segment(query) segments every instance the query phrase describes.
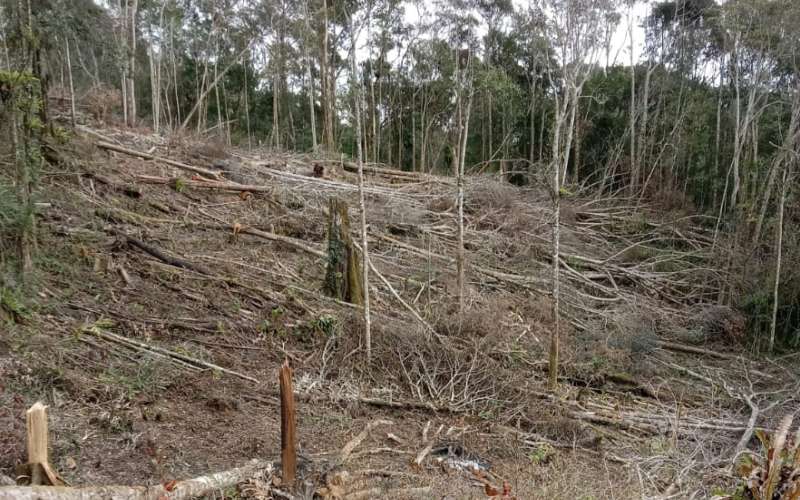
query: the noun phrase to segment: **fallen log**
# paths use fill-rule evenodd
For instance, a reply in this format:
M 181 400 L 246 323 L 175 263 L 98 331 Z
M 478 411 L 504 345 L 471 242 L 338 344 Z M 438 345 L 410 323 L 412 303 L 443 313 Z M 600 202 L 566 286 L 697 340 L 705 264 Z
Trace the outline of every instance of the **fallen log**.
M 103 330 L 95 326 L 83 328 L 82 332 L 94 335 L 105 340 L 133 347 L 137 349 L 153 353 L 175 359 L 184 364 L 190 365 L 200 369 L 210 369 L 231 375 L 259 384 L 260 382 L 256 379 L 247 375 L 225 368 L 215 364 L 172 351 L 142 342 L 109 332 Z
M 374 166 L 363 165 L 363 172 L 366 174 L 381 175 L 387 177 L 407 180 L 412 181 L 421 181 L 431 179 L 442 180 L 446 180 L 446 178 L 437 178 L 434 176 L 417 172 L 412 172 Z M 357 173 L 358 171 L 358 167 L 355 163 L 349 162 L 345 162 L 341 164 L 346 172 Z M 330 163 L 338 164 L 340 163 L 334 160 Z
M 149 486 L 115 486 L 73 487 L 51 486 L 12 486 L 0 487 L 0 500 L 182 500 L 203 496 L 218 490 L 224 490 L 244 481 L 262 469 L 272 469 L 272 463 L 253 460 L 248 465 L 226 471 L 181 481 Z
M 657 343 L 658 347 L 668 350 L 686 353 L 697 354 L 708 356 L 720 359 L 735 359 L 735 357 L 727 354 L 716 351 L 705 349 L 667 341 L 658 341 Z
M 368 262 L 370 269 L 382 282 L 387 288 L 398 302 L 413 315 L 416 320 L 424 327 L 426 331 L 431 333 L 436 334 L 435 329 L 426 321 L 422 318 L 418 311 L 406 302 L 399 294 L 391 284 L 375 267 L 371 259 L 369 259 Z M 361 247 L 355 242 L 356 248 L 360 251 L 362 251 Z
M 137 187 L 133 185 L 122 184 L 102 175 L 95 173 L 85 173 L 84 177 L 91 179 L 109 187 L 110 188 L 120 192 L 125 195 L 132 198 L 142 198 L 142 191 Z
M 322 251 L 305 244 L 302 240 L 269 232 L 264 231 L 254 228 L 242 225 L 236 225 L 201 223 L 197 223 L 196 226 L 218 229 L 225 229 L 235 231 L 240 234 L 247 234 L 269 240 L 279 242 L 321 258 L 326 258 L 327 254 Z
M 369 423 L 367 425 L 359 434 L 345 444 L 341 451 L 339 459 L 339 464 L 345 464 L 350 457 L 353 451 L 366 439 L 373 428 L 379 425 L 393 425 L 393 421 L 380 419 Z
M 111 229 L 112 234 L 124 239 L 126 243 L 142 250 L 154 257 L 167 264 L 177 267 L 194 271 L 204 275 L 212 275 L 213 273 L 204 267 L 174 256 L 169 255 L 162 250 L 154 246 L 148 244 L 114 229 Z
M 172 178 L 137 174 L 132 176 L 140 182 L 151 184 L 161 184 L 175 186 L 181 185 L 187 187 L 207 189 L 215 189 L 227 191 L 246 192 L 265 192 L 270 193 L 274 191 L 274 187 L 263 185 L 251 185 L 219 180 L 204 180 L 177 178 Z
M 213 179 L 220 179 L 219 173 L 212 170 L 194 166 L 166 158 L 161 157 L 147 153 L 126 148 L 118 145 L 103 141 L 97 141 L 95 144 L 100 148 L 148 160 L 157 161 L 180 169 L 205 175 Z
M 539 293 L 546 296 L 550 295 L 550 293 L 534 286 L 536 284 L 547 286 L 547 280 L 540 279 L 528 276 L 507 273 L 477 265 L 472 265 L 468 267 L 473 269 L 479 273 L 502 282 L 507 282 Z M 427 257 L 435 258 L 454 265 L 456 260 L 451 257 L 435 253 L 406 243 L 381 233 L 372 233 L 371 235 L 380 240 L 387 242 L 412 253 Z

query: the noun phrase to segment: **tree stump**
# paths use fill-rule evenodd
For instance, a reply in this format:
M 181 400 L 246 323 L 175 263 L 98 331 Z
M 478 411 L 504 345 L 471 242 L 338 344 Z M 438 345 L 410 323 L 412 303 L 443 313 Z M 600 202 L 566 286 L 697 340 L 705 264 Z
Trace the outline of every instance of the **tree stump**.
M 279 382 L 281 402 L 281 444 L 282 450 L 281 457 L 281 461 L 283 476 L 283 482 L 288 485 L 292 485 L 295 479 L 296 471 L 296 435 L 295 406 L 292 379 L 292 369 L 289 367 L 288 360 L 285 360 L 279 372 Z
M 362 272 L 359 254 L 352 241 L 347 204 L 343 200 L 336 198 L 331 198 L 329 202 L 328 249 L 328 259 L 324 287 L 325 293 L 332 297 L 354 304 L 360 305 L 364 304 L 364 292 L 362 284 Z
M 46 485 L 59 486 L 65 484 L 49 464 L 48 447 L 48 428 L 46 408 L 40 401 L 26 411 L 26 436 L 28 456 L 28 463 L 18 467 L 17 472 L 19 476 L 29 476 L 31 485 Z

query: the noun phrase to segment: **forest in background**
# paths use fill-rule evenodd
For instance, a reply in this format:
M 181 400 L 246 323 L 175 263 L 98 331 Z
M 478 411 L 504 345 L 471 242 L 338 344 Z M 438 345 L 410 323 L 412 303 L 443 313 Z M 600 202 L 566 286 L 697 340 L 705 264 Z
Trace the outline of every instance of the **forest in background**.
M 794 190 L 800 133 L 800 81 L 798 73 L 800 6 L 790 0 L 685 0 L 648 3 L 644 25 L 633 27 L 631 2 L 546 0 L 520 5 L 507 1 L 441 1 L 432 6 L 396 1 L 174 1 L 8 0 L 1 11 L 3 64 L 8 70 L 24 66 L 26 56 L 41 80 L 44 94 L 57 92 L 62 99 L 75 99 L 96 116 L 150 128 L 157 133 L 197 132 L 227 144 L 355 155 L 355 131 L 351 101 L 354 81 L 361 86 L 362 142 L 365 161 L 413 171 L 445 173 L 457 169 L 464 129 L 463 158 L 468 172 L 501 170 L 513 183 L 552 182 L 548 172 L 557 167 L 562 197 L 581 191 L 659 201 L 665 209 L 681 208 L 703 212 L 719 237 L 720 255 L 736 279 L 720 292 L 719 302 L 743 308 L 757 337 L 768 337 L 774 313 L 778 341 L 797 347 L 800 291 L 794 266 L 784 264 L 776 281 L 777 260 L 795 262 L 799 248 L 793 230 L 798 224 Z M 349 55 L 356 47 L 358 80 L 350 78 Z M 612 46 L 612 35 L 622 29 L 629 33 L 623 46 Z M 27 40 L 21 25 L 31 25 L 39 37 Z M 645 46 L 640 61 L 631 57 L 636 43 Z M 787 229 L 780 242 L 779 219 Z

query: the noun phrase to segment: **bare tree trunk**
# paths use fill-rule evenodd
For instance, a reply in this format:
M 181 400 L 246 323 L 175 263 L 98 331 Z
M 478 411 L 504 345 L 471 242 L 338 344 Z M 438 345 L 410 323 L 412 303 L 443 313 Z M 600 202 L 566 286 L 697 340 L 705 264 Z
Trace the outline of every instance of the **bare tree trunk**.
M 546 117 L 547 113 L 547 109 L 543 101 L 542 106 L 541 116 L 540 118 L 538 152 L 538 161 L 542 163 L 544 152 L 544 134 Z
M 193 498 L 198 498 L 213 494 L 220 490 L 227 490 L 248 479 L 257 475 L 267 468 L 272 468 L 272 464 L 256 461 L 251 462 L 239 468 L 175 482 L 171 485 L 161 484 L 150 486 L 102 486 L 75 488 L 59 486 L 16 486 L 0 487 L 0 498 L 13 498 L 17 500 L 99 500 L 104 499 L 149 500 L 165 499 L 176 500 L 187 500 Z
M 724 65 L 724 58 L 720 63 L 719 85 L 717 102 L 716 119 L 715 141 L 714 170 L 715 175 L 720 175 L 721 173 L 719 167 L 721 136 L 721 119 L 723 99 L 724 71 L 723 69 Z M 723 192 L 720 200 L 724 199 L 727 193 Z
M 186 117 L 185 117 L 180 129 L 185 129 L 191 119 L 198 110 L 208 93 L 214 89 L 221 78 L 240 60 L 242 56 L 249 49 L 249 45 L 239 53 L 217 76 L 213 82 L 205 88 L 190 112 Z
M 154 58 L 155 60 L 155 53 L 153 49 L 153 43 L 151 39 L 148 55 L 150 73 L 151 93 L 151 108 L 153 131 L 157 135 L 159 131 L 159 119 L 158 102 L 160 95 L 158 88 L 159 83 L 157 81 Z
M 411 129 L 412 149 L 411 154 L 412 162 L 412 166 L 411 170 L 415 172 L 417 171 L 417 136 L 416 121 L 415 104 L 415 100 L 416 92 L 412 92 L 411 101 Z
M 529 131 L 530 135 L 529 139 L 530 143 L 529 148 L 529 176 L 532 176 L 532 168 L 535 161 L 535 145 L 536 129 L 535 125 L 536 95 L 536 81 L 535 78 L 530 87 L 531 91 L 530 116 L 530 120 Z
M 402 108 L 399 109 L 398 116 L 398 151 L 397 166 L 400 170 L 404 167 L 402 165 L 403 157 L 403 121 Z
M 248 144 L 248 150 L 252 150 L 252 139 L 250 118 L 249 107 L 249 88 L 247 74 L 249 69 L 250 63 L 250 56 L 248 52 L 248 56 L 245 60 L 244 77 L 244 103 L 246 119 L 246 124 Z
M 214 93 L 215 91 L 215 99 L 217 111 L 217 134 L 222 138 L 224 123 L 223 124 L 222 109 L 220 95 L 219 90 L 219 86 L 215 86 Z M 218 71 L 218 57 L 214 62 L 214 71 L 215 81 L 219 80 Z M 218 44 L 215 52 L 219 54 Z
M 128 108 L 127 87 L 127 71 L 123 68 L 121 79 L 122 102 L 123 108 L 123 121 L 126 125 L 129 121 L 128 118 L 129 112 Z
M 11 70 L 11 63 L 9 51 L 6 41 L 5 37 L 2 37 L 3 45 L 5 60 L 5 69 L 10 70 Z
M 460 150 L 458 156 L 458 254 L 457 262 L 458 280 L 458 303 L 459 311 L 464 312 L 464 276 L 466 272 L 466 256 L 464 252 L 464 168 L 466 160 L 467 150 L 467 139 L 469 136 L 469 118 L 472 107 L 472 85 L 467 83 L 469 95 L 467 97 L 467 109 L 464 115 L 464 123 L 461 129 L 461 139 Z
M 177 72 L 177 67 L 175 55 L 174 38 L 174 22 L 170 22 L 170 54 L 172 67 L 174 86 L 176 113 L 176 123 L 181 123 L 181 108 L 179 96 L 179 82 Z
M 272 96 L 273 118 L 272 122 L 271 141 L 274 148 L 281 148 L 279 117 L 279 78 L 276 71 L 273 75 Z
M 630 160 L 630 192 L 631 196 L 636 196 L 640 177 L 639 168 L 636 152 L 636 103 L 635 80 L 634 40 L 633 21 L 629 18 L 630 58 L 630 77 L 631 81 L 630 92 L 630 113 L 629 120 L 630 142 L 629 148 Z
M 777 152 L 771 166 L 770 174 L 762 196 L 759 214 L 753 234 L 752 243 L 754 246 L 758 243 L 769 203 L 772 197 L 772 192 L 777 176 L 778 169 L 783 162 L 791 162 L 792 158 L 788 157 L 795 149 L 800 139 L 800 86 L 795 91 L 795 96 L 793 102 L 789 126 L 783 142 L 781 150 Z
M 127 82 L 128 116 L 128 126 L 135 126 L 137 113 L 135 91 L 136 55 L 136 19 L 138 8 L 138 0 L 131 0 L 130 4 L 127 8 L 127 14 L 126 19 L 128 24 L 126 28 L 130 37 L 128 45 L 128 61 Z
M 70 109 L 71 113 L 70 117 L 72 126 L 75 127 L 76 121 L 75 93 L 74 89 L 73 76 L 71 61 L 70 48 L 69 41 L 68 37 L 65 37 L 66 59 L 68 74 L 68 78 L 70 93 Z
M 580 90 L 575 86 L 569 91 L 572 93 L 571 97 L 567 97 L 567 100 L 571 100 L 569 107 L 569 123 L 565 131 L 566 140 L 564 145 L 563 162 L 561 178 L 561 183 L 566 182 L 566 176 L 570 158 L 575 129 L 576 116 L 578 108 L 580 94 Z
M 486 120 L 487 118 L 486 140 L 488 141 L 488 145 L 487 149 L 490 157 L 494 154 L 494 146 L 492 143 L 492 95 L 490 91 L 486 96 Z
M 329 56 L 328 37 L 328 0 L 323 0 L 323 21 L 321 37 L 322 39 L 322 50 L 320 56 L 320 68 L 322 79 L 323 126 L 323 132 L 324 144 L 328 150 L 333 151 L 336 149 L 335 145 L 333 128 L 334 116 L 334 110 L 333 73 Z
M 466 259 L 464 245 L 464 186 L 465 164 L 466 146 L 469 130 L 469 121 L 472 103 L 472 88 L 470 80 L 471 76 L 469 67 L 471 63 L 467 62 L 465 70 L 464 81 L 458 81 L 459 89 L 458 101 L 459 113 L 459 140 L 457 157 L 458 161 L 457 168 L 457 196 L 458 226 L 457 269 L 457 280 L 459 312 L 464 313 L 464 291 Z M 462 117 L 463 95 L 464 91 L 468 92 L 466 108 Z
M 351 19 L 351 51 L 350 55 L 354 101 L 354 110 L 357 142 L 358 185 L 359 197 L 361 245 L 362 251 L 362 264 L 364 300 L 364 337 L 366 348 L 367 364 L 371 364 L 371 328 L 369 282 L 369 260 L 367 230 L 366 213 L 364 191 L 363 158 L 363 151 L 361 140 L 362 121 L 361 116 L 361 96 L 360 81 L 357 74 L 355 29 Z
M 307 47 L 307 43 L 303 43 L 304 57 L 308 82 L 309 106 L 309 115 L 312 138 L 312 151 L 318 151 L 315 109 L 315 100 L 314 81 L 311 66 L 311 61 Z M 304 4 L 305 14 L 305 24 L 307 35 L 310 35 L 311 31 L 309 20 L 309 15 L 307 3 Z
M 782 190 L 779 206 L 779 217 L 777 229 L 776 258 L 776 265 L 773 294 L 773 305 L 770 329 L 769 348 L 770 353 L 774 351 L 776 332 L 777 317 L 779 302 L 779 292 L 780 278 L 782 259 L 782 250 L 784 215 L 785 200 L 787 195 L 788 187 L 788 165 L 783 169 Z
M 560 274 L 559 270 L 560 238 L 560 216 L 561 164 L 561 131 L 567 110 L 566 105 L 560 106 L 558 96 L 556 92 L 554 103 L 555 114 L 554 133 L 551 164 L 552 168 L 553 225 L 552 230 L 552 280 L 553 314 L 554 322 L 551 334 L 551 339 L 549 353 L 548 382 L 548 388 L 552 391 L 556 390 L 558 384 L 557 379 L 558 375 L 560 343 L 560 315 L 559 296 Z M 565 94 L 564 99 L 569 99 Z
M 559 357 L 560 349 L 560 265 L 559 261 L 560 255 L 560 185 L 559 172 L 556 167 L 554 178 L 553 211 L 554 209 L 553 221 L 552 240 L 553 244 L 552 255 L 552 263 L 553 283 L 552 287 L 553 301 L 553 323 L 549 355 L 548 387 L 552 392 L 557 388 L 558 382 Z

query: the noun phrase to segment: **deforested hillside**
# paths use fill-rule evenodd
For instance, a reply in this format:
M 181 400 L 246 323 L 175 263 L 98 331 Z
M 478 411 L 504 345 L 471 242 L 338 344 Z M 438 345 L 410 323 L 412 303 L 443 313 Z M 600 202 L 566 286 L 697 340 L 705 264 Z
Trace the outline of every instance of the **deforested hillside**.
M 43 179 L 39 221 L 38 294 L 16 306 L 12 295 L 5 297 L 3 469 L 25 462 L 23 412 L 37 398 L 50 404 L 53 461 L 60 474 L 74 485 L 152 484 L 235 467 L 253 459 L 275 460 L 281 447 L 277 371 L 286 359 L 294 369 L 302 477 L 318 490 L 338 471 L 349 471 L 346 492 L 419 488 L 414 495 L 482 496 L 482 480 L 501 488 L 504 481 L 520 499 L 586 494 L 603 497 L 622 487 L 628 497 L 728 483 L 721 469 L 731 460 L 736 442 L 748 432 L 751 404 L 760 411 L 757 428 L 777 426 L 776 418 L 791 411 L 792 376 L 779 363 L 752 360 L 744 350 L 743 318 L 735 311 L 715 304 L 715 290 L 726 277 L 714 257 L 713 222 L 685 211 L 664 212 L 622 197 L 593 198 L 577 192 L 564 197 L 562 209 L 562 354 L 558 394 L 547 392 L 547 355 L 554 320 L 549 286 L 551 201 L 541 186 L 517 187 L 493 175 L 466 176 L 465 189 L 466 308 L 459 314 L 456 289 L 454 184 L 451 178 L 366 166 L 364 183 L 371 266 L 372 363 L 364 365 L 363 308 L 325 294 L 330 251 L 331 200 L 343 200 L 355 222 L 358 184 L 350 162 L 307 155 L 227 148 L 208 142 L 81 126 L 67 142 L 46 151 L 54 170 Z M 341 464 L 336 457 L 361 428 L 378 423 Z M 255 488 L 269 496 L 271 483 L 262 481 Z M 470 469 L 471 460 L 480 465 L 478 478 Z M 354 223 L 350 239 L 359 241 Z
M 800 5 L 790 0 L 686 0 L 396 1 L 0 0 L 0 499 L 448 499 L 799 499 L 800 302 L 797 177 L 800 154 Z

